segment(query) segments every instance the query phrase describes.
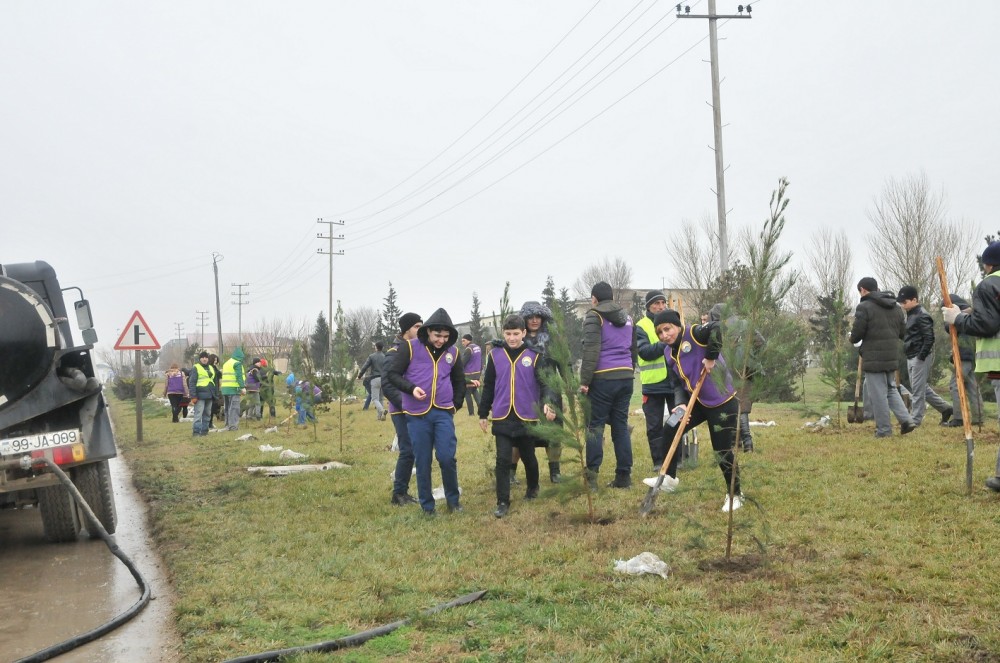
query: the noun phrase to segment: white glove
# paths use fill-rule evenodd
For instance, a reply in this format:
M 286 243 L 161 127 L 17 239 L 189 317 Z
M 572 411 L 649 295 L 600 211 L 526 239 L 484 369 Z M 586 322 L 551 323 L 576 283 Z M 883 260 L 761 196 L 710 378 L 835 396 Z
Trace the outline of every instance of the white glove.
M 950 307 L 942 307 L 942 312 L 945 323 L 952 325 L 954 324 L 956 319 L 960 313 L 960 309 L 957 305 L 953 305 Z

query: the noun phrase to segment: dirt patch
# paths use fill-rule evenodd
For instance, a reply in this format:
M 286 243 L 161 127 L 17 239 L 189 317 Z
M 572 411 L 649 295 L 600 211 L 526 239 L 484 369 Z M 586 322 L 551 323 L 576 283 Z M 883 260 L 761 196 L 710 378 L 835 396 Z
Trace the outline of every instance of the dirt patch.
M 715 571 L 734 574 L 747 574 L 758 570 L 766 566 L 766 559 L 763 555 L 755 554 L 747 554 L 745 555 L 733 556 L 728 559 L 724 558 L 716 558 L 699 562 L 698 567 L 701 571 L 710 572 Z

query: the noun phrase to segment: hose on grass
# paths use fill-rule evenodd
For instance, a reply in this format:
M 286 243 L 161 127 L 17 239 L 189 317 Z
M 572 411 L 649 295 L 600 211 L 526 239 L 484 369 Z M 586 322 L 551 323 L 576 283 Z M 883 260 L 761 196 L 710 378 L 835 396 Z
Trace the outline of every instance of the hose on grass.
M 123 625 L 137 615 L 149 602 L 151 593 L 148 584 L 133 562 L 117 545 L 112 537 L 107 532 L 68 475 L 54 462 L 47 458 L 30 458 L 26 457 L 22 460 L 8 461 L 8 464 L 18 463 L 22 466 L 29 465 L 45 464 L 66 488 L 80 508 L 87 520 L 90 532 L 98 535 L 108 547 L 111 552 L 124 564 L 136 581 L 142 593 L 139 599 L 127 610 L 109 621 L 95 628 L 17 660 L 15 663 L 35 663 L 48 660 L 99 638 Z
M 309 645 L 265 652 L 249 655 L 224 661 L 224 663 L 261 663 L 279 661 L 283 658 L 295 654 L 310 652 L 329 652 L 361 645 L 372 639 L 389 633 L 409 623 L 412 619 L 404 619 L 330 641 Z M 422 612 L 419 616 L 428 616 L 452 607 L 471 603 L 477 601 L 485 595 L 487 590 L 482 590 L 465 595 Z

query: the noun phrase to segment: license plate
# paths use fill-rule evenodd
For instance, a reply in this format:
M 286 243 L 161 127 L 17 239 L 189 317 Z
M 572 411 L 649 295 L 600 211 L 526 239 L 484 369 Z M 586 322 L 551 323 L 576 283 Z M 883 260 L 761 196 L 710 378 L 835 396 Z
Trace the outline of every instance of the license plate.
M 0 440 L 0 456 L 25 453 L 78 443 L 82 441 L 81 430 L 64 430 L 4 439 Z

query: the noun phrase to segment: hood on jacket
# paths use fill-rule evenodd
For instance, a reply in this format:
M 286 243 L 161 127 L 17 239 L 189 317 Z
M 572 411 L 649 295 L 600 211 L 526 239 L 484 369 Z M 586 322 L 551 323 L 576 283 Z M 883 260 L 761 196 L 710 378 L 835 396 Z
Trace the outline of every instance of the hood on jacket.
M 233 358 L 240 362 L 243 362 L 245 358 L 245 355 L 241 347 L 237 347 L 233 352 L 231 356 Z
M 898 306 L 895 295 L 890 292 L 880 291 L 882 292 L 873 292 L 868 294 L 864 299 L 868 299 L 874 302 L 883 308 L 890 309 Z
M 725 304 L 721 303 L 717 303 L 710 308 L 709 313 L 709 320 L 715 322 L 721 322 L 723 313 L 725 308 Z
M 537 301 L 527 301 L 522 306 L 518 314 L 523 318 L 526 318 L 530 316 L 540 316 L 545 324 L 553 320 L 553 316 L 551 310 L 545 305 Z
M 591 309 L 597 312 L 603 319 L 610 321 L 615 327 L 624 327 L 628 319 L 628 314 L 618 303 L 613 300 L 606 300 L 600 302 Z
M 455 344 L 458 339 L 458 332 L 453 324 L 449 315 L 445 309 L 439 308 L 426 319 L 418 331 L 418 338 L 426 344 L 428 341 L 428 335 L 431 328 L 446 328 L 450 332 L 448 341 L 444 344 L 443 348 L 448 348 Z

